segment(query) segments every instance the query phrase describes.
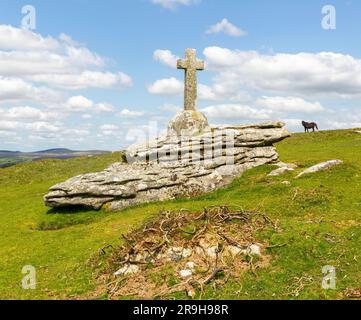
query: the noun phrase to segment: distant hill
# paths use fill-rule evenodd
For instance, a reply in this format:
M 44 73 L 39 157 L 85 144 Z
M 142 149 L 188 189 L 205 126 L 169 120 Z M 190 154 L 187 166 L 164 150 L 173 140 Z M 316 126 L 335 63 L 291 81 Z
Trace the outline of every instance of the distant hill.
M 24 152 L 16 151 L 0 150 L 0 168 L 8 167 L 22 162 L 36 161 L 39 160 L 52 158 L 57 159 L 64 159 L 80 157 L 87 156 L 95 156 L 105 154 L 110 152 L 108 151 L 98 150 L 76 151 L 65 148 L 55 148 L 53 149 L 44 150 L 33 152 Z
M 0 150 L 0 155 L 17 155 L 21 153 L 22 152 L 16 151 L 12 151 Z
M 39 151 L 35 152 L 37 153 L 70 153 L 79 152 L 77 151 L 76 151 L 64 148 L 53 148 L 55 149 L 51 149 Z

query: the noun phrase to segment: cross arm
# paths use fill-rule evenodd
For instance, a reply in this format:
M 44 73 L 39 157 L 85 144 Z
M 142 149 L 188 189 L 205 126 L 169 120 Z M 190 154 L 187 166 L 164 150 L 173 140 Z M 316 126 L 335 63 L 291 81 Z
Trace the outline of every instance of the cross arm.
M 197 61 L 196 65 L 196 69 L 200 71 L 205 69 L 205 65 L 204 61 Z
M 187 67 L 187 62 L 184 60 L 180 59 L 178 60 L 177 61 L 177 69 L 186 69 Z

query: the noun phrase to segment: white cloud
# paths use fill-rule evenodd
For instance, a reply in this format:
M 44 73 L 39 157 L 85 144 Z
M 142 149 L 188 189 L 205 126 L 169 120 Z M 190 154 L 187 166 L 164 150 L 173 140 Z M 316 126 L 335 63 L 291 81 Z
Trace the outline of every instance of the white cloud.
M 14 138 L 18 137 L 17 136 L 16 132 L 5 131 L 1 131 L 0 129 L 0 138 L 5 139 Z M 8 139 L 6 142 L 9 143 Z
M 265 96 L 257 100 L 257 104 L 275 111 L 290 113 L 298 112 L 299 113 L 318 113 L 326 110 L 319 102 L 308 102 L 301 98 L 295 97 L 280 97 L 278 96 L 272 97 Z
M 101 128 L 99 129 L 104 130 L 118 130 L 119 128 L 118 126 L 111 124 L 105 124 L 99 127 Z
M 40 103 L 53 103 L 58 101 L 62 99 L 61 94 L 53 90 L 46 87 L 37 87 L 19 78 L 6 78 L 0 76 L 0 103 L 18 102 L 25 101 L 32 101 Z
M 102 68 L 105 63 L 103 59 L 86 48 L 78 48 L 66 46 L 60 50 L 50 51 L 46 50 L 42 50 L 35 51 L 30 49 L 21 51 L 15 49 L 8 51 L 0 51 L 0 70 L 2 75 L 7 76 L 21 76 L 50 75 L 54 74 L 59 75 L 69 74 L 72 75 L 81 73 L 87 71 L 87 68 Z
M 31 131 L 40 132 L 57 132 L 61 130 L 59 126 L 53 124 L 48 122 L 32 122 L 34 123 L 29 123 L 25 124 L 25 129 L 27 129 Z
M 200 100 L 204 100 L 213 101 L 219 100 L 216 94 L 212 88 L 206 85 L 200 84 L 198 86 L 198 96 Z
M 89 130 L 81 129 L 65 129 L 62 134 L 64 134 L 66 136 L 75 136 L 79 137 L 80 136 L 85 137 L 89 135 L 90 133 L 90 131 Z
M 86 126 L 91 125 L 89 121 L 79 121 L 79 117 L 86 120 L 91 119 L 95 114 L 104 113 L 115 113 L 117 108 L 106 102 L 94 102 L 81 93 L 74 93 L 74 91 L 98 88 L 103 89 L 114 89 L 118 90 L 132 86 L 132 78 L 123 72 L 116 70 L 108 69 L 108 59 L 100 56 L 66 34 L 62 34 L 58 37 L 44 36 L 32 31 L 5 25 L 0 25 L 0 129 L 2 137 L 13 137 L 2 141 L 4 147 L 16 141 L 17 148 L 22 149 L 37 146 L 41 143 L 47 146 L 51 144 L 58 145 L 62 144 L 68 147 L 87 142 L 89 146 L 95 143 L 93 139 L 84 140 L 86 136 L 90 136 L 92 131 Z M 66 119 L 71 118 L 70 122 L 60 123 L 59 119 Z
M 159 49 L 155 51 L 153 55 L 154 60 L 158 61 L 172 68 L 176 68 L 177 66 L 177 61 L 179 58 L 179 57 L 175 55 L 169 50 L 163 50 Z
M 237 37 L 246 36 L 247 32 L 238 27 L 234 25 L 226 19 L 224 19 L 212 26 L 205 32 L 208 34 L 214 34 L 223 33 L 230 36 Z
M 54 124 L 47 122 L 41 121 L 26 123 L 27 122 L 11 121 L 4 121 L 0 120 L 0 130 L 9 131 L 20 131 L 24 132 L 24 130 L 27 130 L 37 132 L 56 132 L 60 131 L 60 127 Z
M 89 88 L 101 88 L 128 87 L 132 85 L 132 80 L 129 76 L 122 72 L 111 72 L 102 70 L 106 67 L 105 59 L 81 45 L 67 35 L 63 34 L 57 39 L 51 37 L 45 38 L 40 35 L 30 31 L 10 26 L 0 25 L 0 74 L 4 77 L 19 77 L 26 81 L 46 83 L 46 85 L 69 90 L 75 90 Z
M 132 86 L 132 80 L 127 74 L 121 73 L 116 74 L 108 72 L 85 71 L 80 74 L 39 74 L 26 77 L 35 82 L 41 82 L 59 88 L 69 90 L 77 90 L 89 88 L 101 88 L 105 89 L 112 88 L 118 86 L 123 88 Z
M 101 136 L 109 136 L 118 135 L 119 133 L 119 127 L 115 125 L 111 124 L 105 124 L 99 127 L 99 128 L 101 132 Z
M 356 96 L 361 96 L 361 60 L 357 59 L 352 56 L 330 52 L 289 54 L 263 54 L 253 51 L 245 51 L 233 50 L 217 47 L 209 47 L 204 50 L 204 55 L 206 56 L 208 69 L 217 73 L 215 80 L 216 84 L 232 83 L 240 88 L 244 86 L 265 92 L 276 92 L 285 95 L 300 95 L 318 97 L 332 96 L 342 98 Z
M 118 116 L 124 118 L 135 118 L 144 116 L 145 114 L 144 112 L 136 111 L 132 111 L 128 109 L 123 109 L 122 111 L 118 113 Z
M 249 94 L 239 89 L 239 87 L 230 82 L 226 82 L 224 83 L 216 83 L 211 86 L 200 84 L 198 86 L 198 96 L 200 100 L 213 101 L 218 101 L 227 100 L 239 102 L 246 102 L 252 99 Z
M 73 112 L 94 112 L 98 113 L 105 112 L 115 112 L 116 108 L 111 104 L 107 103 L 98 103 L 96 104 L 91 100 L 85 97 L 80 95 L 81 96 L 74 96 L 68 99 L 65 105 L 65 109 L 68 111 Z
M 10 121 L 0 120 L 0 130 L 5 131 L 10 131 L 14 130 L 19 129 L 22 127 L 21 123 L 14 121 Z
M 159 5 L 167 9 L 171 9 L 172 10 L 179 6 L 183 5 L 184 6 L 189 6 L 198 4 L 202 1 L 200 0 L 152 0 L 152 3 L 158 5 Z
M 27 106 L 23 106 L 19 107 L 13 107 L 8 109 L 4 109 L 0 108 L 0 118 L 4 120 L 42 120 L 55 119 L 60 117 L 61 115 L 55 112 L 51 111 L 45 111 L 35 108 Z
M 286 128 L 290 130 L 291 131 L 300 131 L 300 130 L 302 127 L 302 119 L 291 119 L 285 118 L 287 119 L 282 119 L 286 124 Z
M 94 110 L 97 112 L 115 112 L 116 110 L 116 108 L 112 105 L 108 103 L 99 103 L 94 106 Z
M 77 46 L 81 45 L 81 44 L 73 39 L 72 38 L 72 37 L 64 33 L 62 33 L 59 35 L 59 39 L 67 44 L 71 46 Z
M 93 101 L 90 100 L 83 96 L 74 96 L 70 98 L 69 98 L 66 105 L 68 109 L 74 112 L 79 112 L 88 111 L 92 108 L 94 104 Z
M 94 117 L 90 114 L 84 114 L 83 113 L 82 118 L 88 120 L 93 118 Z
M 207 117 L 211 118 L 222 119 L 235 119 L 260 120 L 269 119 L 271 111 L 265 110 L 260 110 L 253 108 L 249 106 L 236 104 L 224 104 L 220 105 L 216 105 L 207 107 L 202 109 L 201 112 L 205 113 Z
M 57 41 L 50 37 L 45 38 L 37 34 L 25 29 L 15 28 L 9 25 L 0 25 L 0 49 L 5 50 L 54 50 L 59 48 L 59 45 Z
M 151 85 L 148 86 L 148 91 L 153 94 L 166 96 L 177 95 L 181 94 L 184 90 L 184 86 L 182 82 L 177 79 L 173 77 L 171 78 L 158 80 Z

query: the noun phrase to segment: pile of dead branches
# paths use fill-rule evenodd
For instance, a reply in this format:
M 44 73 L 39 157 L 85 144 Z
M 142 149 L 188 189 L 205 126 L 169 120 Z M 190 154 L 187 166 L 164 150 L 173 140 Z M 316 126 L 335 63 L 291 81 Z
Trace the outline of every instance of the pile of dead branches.
M 102 279 L 106 281 L 109 297 L 114 298 L 122 296 L 134 296 L 140 298 L 149 298 L 164 297 L 176 292 L 185 291 L 190 297 L 194 297 L 197 292 L 201 298 L 205 286 L 212 283 L 215 289 L 222 286 L 232 277 L 237 277 L 247 270 L 256 273 L 257 268 L 264 266 L 268 261 L 268 257 L 263 251 L 265 244 L 260 244 L 255 237 L 258 232 L 269 228 L 277 229 L 276 225 L 269 219 L 267 215 L 251 211 L 246 211 L 239 207 L 223 206 L 205 208 L 203 212 L 193 213 L 186 210 L 175 212 L 167 211 L 160 213 L 159 218 L 147 222 L 140 228 L 127 235 L 122 235 L 124 244 L 120 248 L 114 249 L 109 259 L 106 276 Z

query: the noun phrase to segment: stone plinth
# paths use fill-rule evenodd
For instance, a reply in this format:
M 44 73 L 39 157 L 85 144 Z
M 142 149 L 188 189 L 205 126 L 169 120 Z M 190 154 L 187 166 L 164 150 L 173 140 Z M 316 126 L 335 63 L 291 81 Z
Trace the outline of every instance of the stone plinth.
M 168 126 L 168 136 L 193 136 L 201 134 L 205 132 L 210 131 L 210 129 L 207 118 L 203 113 L 196 111 L 184 111 L 177 114 L 170 122 Z

